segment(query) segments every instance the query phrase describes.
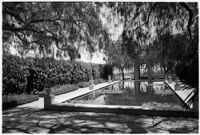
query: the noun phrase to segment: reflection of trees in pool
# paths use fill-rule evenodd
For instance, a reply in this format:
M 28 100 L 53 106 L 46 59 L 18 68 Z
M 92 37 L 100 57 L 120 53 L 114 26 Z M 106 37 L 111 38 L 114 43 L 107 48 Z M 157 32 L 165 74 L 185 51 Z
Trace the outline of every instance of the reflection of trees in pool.
M 151 102 L 166 103 L 179 105 L 183 105 L 182 104 L 177 97 L 172 93 L 164 94 L 162 94 L 166 92 L 162 89 L 161 85 L 160 87 L 157 87 L 157 89 L 160 88 L 160 91 L 164 92 L 160 94 L 154 92 L 153 82 L 141 82 L 138 81 L 134 82 L 125 82 L 121 84 L 124 85 L 125 89 L 125 92 L 116 94 L 107 95 L 105 103 L 107 104 L 114 105 L 143 105 L 141 104 Z M 146 87 L 145 90 L 140 88 L 142 87 Z M 118 86 L 121 87 L 123 86 Z M 131 87 L 128 87 L 129 86 Z
M 172 92 L 171 94 L 171 90 L 165 89 L 159 85 L 158 85 L 153 82 L 142 82 L 137 81 L 133 82 L 126 82 L 118 84 L 111 86 L 113 88 L 110 90 L 107 88 L 103 89 L 93 92 L 88 95 L 78 99 L 76 99 L 83 103 L 89 103 L 87 102 L 82 102 L 83 100 L 86 101 L 86 100 L 91 101 L 92 104 L 98 104 L 102 103 L 108 105 L 128 105 L 141 106 L 145 104 L 148 104 L 152 102 L 160 104 L 165 104 L 165 103 L 173 105 L 178 105 L 180 106 L 182 104 L 176 96 Z M 145 90 L 140 88 L 145 87 L 146 87 Z M 124 86 L 124 89 L 120 89 L 123 88 Z M 95 101 L 98 100 L 98 102 Z

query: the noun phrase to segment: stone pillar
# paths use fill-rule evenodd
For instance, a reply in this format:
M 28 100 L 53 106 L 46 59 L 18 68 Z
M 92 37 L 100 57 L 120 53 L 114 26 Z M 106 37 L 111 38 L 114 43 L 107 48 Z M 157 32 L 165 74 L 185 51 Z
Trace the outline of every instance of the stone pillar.
M 134 63 L 134 79 L 137 80 L 139 79 L 139 71 L 140 73 L 139 68 L 139 64 L 137 60 L 135 60 Z
M 148 79 L 151 80 L 153 79 L 152 71 L 152 67 L 151 67 L 150 63 L 147 64 L 148 70 Z
M 46 109 L 50 107 L 50 105 L 54 103 L 55 99 L 55 95 L 51 94 L 51 90 L 53 89 L 49 88 L 47 89 L 46 90 L 46 94 L 44 96 L 44 109 Z

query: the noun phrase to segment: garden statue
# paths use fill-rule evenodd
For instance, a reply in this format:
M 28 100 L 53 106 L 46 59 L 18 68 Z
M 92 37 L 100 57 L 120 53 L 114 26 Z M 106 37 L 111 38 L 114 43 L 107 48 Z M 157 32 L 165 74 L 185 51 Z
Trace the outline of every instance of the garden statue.
M 112 82 L 111 77 L 111 75 L 109 75 L 108 78 L 108 83 L 111 83 Z
M 89 88 L 91 91 L 94 87 L 94 79 L 92 77 L 89 82 L 90 82 Z

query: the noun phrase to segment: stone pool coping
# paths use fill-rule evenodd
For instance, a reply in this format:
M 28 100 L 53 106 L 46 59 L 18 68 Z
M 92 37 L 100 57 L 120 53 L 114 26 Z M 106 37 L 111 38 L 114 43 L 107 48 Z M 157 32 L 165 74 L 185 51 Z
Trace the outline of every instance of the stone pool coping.
M 82 96 L 91 92 L 104 88 L 109 86 L 120 82 L 121 81 L 114 81 L 110 83 L 108 83 L 108 82 L 97 85 L 96 84 L 92 90 L 89 89 L 89 87 L 84 88 L 80 88 L 77 90 L 70 92 L 69 92 L 65 94 L 60 95 L 55 97 L 55 103 L 61 103 L 67 100 L 73 99 L 78 97 L 81 96 Z
M 64 103 L 61 103 L 57 104 L 53 104 L 44 110 L 53 111 L 59 111 L 78 112 L 86 112 L 105 113 L 112 113 L 119 114 L 138 115 L 144 115 L 153 116 L 172 117 L 185 117 L 198 118 L 198 112 L 193 111 L 181 110 L 161 110 L 138 106 L 125 106 L 107 105 L 102 105 L 84 104 L 78 104 Z
M 29 103 L 17 106 L 17 107 L 24 108 L 22 107 L 34 108 L 43 109 L 44 107 L 44 99 L 43 97 L 39 97 L 39 100 L 31 102 L 32 103 Z M 119 80 L 115 81 L 114 81 L 109 84 L 110 83 L 106 82 L 95 85 L 93 90 L 89 90 L 89 87 L 83 88 L 79 88 L 76 93 L 80 93 L 79 92 L 81 93 L 81 91 L 85 91 L 86 93 L 86 91 L 91 92 L 98 89 L 96 89 L 96 88 L 100 89 L 106 87 L 115 83 L 119 83 L 121 81 Z M 65 100 L 69 97 L 65 97 L 70 93 L 76 92 L 74 91 L 71 92 L 65 93 L 66 94 L 56 95 L 55 98 L 55 102 L 58 103 L 62 103 L 60 102 L 67 101 Z
M 103 105 L 85 104 L 78 104 L 64 103 L 61 102 L 78 97 L 84 95 L 93 91 L 98 90 L 102 88 L 107 87 L 116 83 L 121 82 L 119 81 L 114 81 L 116 82 L 109 83 L 109 85 L 104 84 L 106 85 L 104 86 L 94 88 L 96 89 L 90 90 L 88 88 L 88 90 L 81 93 L 79 93 L 78 90 L 69 96 L 62 99 L 58 100 L 52 104 L 47 108 L 45 108 L 45 110 L 52 111 L 60 111 L 79 112 L 87 112 L 106 113 L 124 114 L 133 115 L 142 115 L 155 116 L 174 117 L 189 117 L 198 118 L 198 112 L 197 112 L 190 110 L 162 110 L 150 108 L 139 106 L 126 106 L 108 105 Z

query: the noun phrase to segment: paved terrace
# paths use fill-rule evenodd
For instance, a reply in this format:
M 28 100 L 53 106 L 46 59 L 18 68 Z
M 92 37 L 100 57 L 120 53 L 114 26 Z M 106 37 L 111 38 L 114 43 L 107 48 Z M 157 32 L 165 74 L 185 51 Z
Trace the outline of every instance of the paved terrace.
M 181 117 L 177 118 L 171 117 L 146 116 L 142 115 L 143 116 L 134 116 L 118 114 L 100 113 L 73 112 L 48 111 L 43 111 L 43 98 L 38 99 L 40 100 L 34 102 L 16 107 L 2 112 L 2 132 L 5 133 L 198 133 L 199 131 L 198 123 L 198 119 L 194 118 L 189 118 Z M 95 88 L 99 88 L 104 87 L 108 85 L 108 83 L 101 83 L 103 84 L 96 85 Z M 58 99 L 64 97 L 65 99 L 70 97 L 64 96 L 65 94 L 61 95 L 55 97 Z M 89 92 L 88 88 L 78 89 L 79 92 L 87 90 Z

